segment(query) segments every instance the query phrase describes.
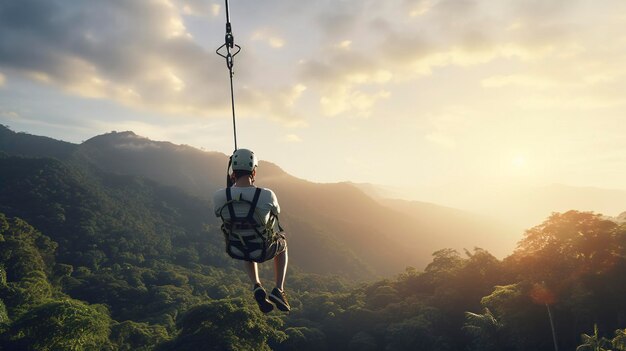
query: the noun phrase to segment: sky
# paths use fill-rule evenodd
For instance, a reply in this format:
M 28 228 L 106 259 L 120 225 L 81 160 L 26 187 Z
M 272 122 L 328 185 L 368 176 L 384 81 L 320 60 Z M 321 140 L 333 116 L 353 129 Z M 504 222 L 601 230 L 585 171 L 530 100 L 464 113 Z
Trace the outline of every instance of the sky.
M 383 0 L 282 1 L 230 0 L 230 14 L 235 43 L 243 48 L 234 60 L 234 85 L 239 147 L 252 148 L 260 158 L 277 164 L 292 175 L 316 182 L 354 181 L 386 185 L 420 199 L 454 204 L 454 193 L 476 198 L 485 187 L 558 184 L 626 190 L 626 2 L 622 0 Z M 0 122 L 11 129 L 78 143 L 105 132 L 130 130 L 154 140 L 164 140 L 228 154 L 234 150 L 228 71 L 224 59 L 214 53 L 225 40 L 225 2 L 209 0 L 3 0 L 0 4 Z M 448 200 L 436 195 L 443 187 Z

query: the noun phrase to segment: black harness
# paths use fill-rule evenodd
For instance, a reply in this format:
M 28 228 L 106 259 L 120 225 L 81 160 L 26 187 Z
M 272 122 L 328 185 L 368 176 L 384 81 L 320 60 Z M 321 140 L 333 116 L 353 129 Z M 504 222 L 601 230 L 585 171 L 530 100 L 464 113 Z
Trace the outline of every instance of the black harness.
M 244 200 L 240 194 L 239 199 L 232 200 L 231 187 L 225 188 L 227 201 L 220 209 L 219 214 L 223 223 L 221 227 L 226 243 L 226 252 L 233 258 L 248 261 L 262 262 L 266 260 L 269 247 L 278 240 L 278 233 L 274 228 L 274 223 L 277 222 L 279 231 L 282 232 L 277 216 L 270 211 L 270 218 L 264 225 L 259 223 L 255 217 L 256 209 L 262 189 L 257 187 L 252 201 Z M 245 217 L 238 217 L 235 213 L 233 205 L 236 201 L 246 203 L 251 207 Z M 242 230 L 253 230 L 254 234 L 242 235 L 237 233 Z M 258 250 L 262 251 L 257 258 L 252 258 L 250 254 Z M 227 207 L 230 219 L 224 218 L 222 211 Z M 238 252 L 234 251 L 233 248 L 237 248 Z

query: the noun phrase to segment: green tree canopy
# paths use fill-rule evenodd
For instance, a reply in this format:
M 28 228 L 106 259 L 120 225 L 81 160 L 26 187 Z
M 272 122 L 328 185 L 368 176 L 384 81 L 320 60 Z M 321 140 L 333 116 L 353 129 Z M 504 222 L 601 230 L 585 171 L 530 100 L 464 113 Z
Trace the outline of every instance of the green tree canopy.
M 14 346 L 26 350 L 49 351 L 84 351 L 97 349 L 108 341 L 111 320 L 106 307 L 99 305 L 88 305 L 77 300 L 67 299 L 68 300 L 48 302 L 32 309 L 27 312 L 14 322 L 10 329 L 11 340 Z
M 191 308 L 176 322 L 181 333 L 170 343 L 164 344 L 161 350 L 178 350 L 182 351 L 209 350 L 229 350 L 233 351 L 256 350 L 270 350 L 267 342 L 271 340 L 282 341 L 286 335 L 276 329 L 282 325 L 280 319 L 265 316 L 260 314 L 257 309 L 245 304 L 242 299 L 224 299 L 214 301 Z

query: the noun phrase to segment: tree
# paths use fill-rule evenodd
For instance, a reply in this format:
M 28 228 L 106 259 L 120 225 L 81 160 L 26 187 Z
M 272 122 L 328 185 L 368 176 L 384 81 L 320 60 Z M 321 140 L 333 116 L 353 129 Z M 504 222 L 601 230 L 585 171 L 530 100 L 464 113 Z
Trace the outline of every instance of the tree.
M 177 322 L 177 326 L 180 330 L 179 335 L 171 342 L 163 344 L 159 350 L 195 351 L 200 350 L 228 350 L 233 351 L 256 350 L 271 350 L 267 344 L 269 340 L 283 341 L 286 335 L 276 329 L 282 325 L 280 319 L 264 316 L 250 306 L 245 304 L 242 299 L 223 299 L 196 306 L 187 311 Z
M 0 335 L 4 333 L 10 323 L 10 319 L 9 319 L 6 307 L 2 299 L 0 299 Z
M 361 331 L 355 334 L 350 341 L 349 346 L 349 350 L 354 351 L 374 351 L 379 349 L 379 347 L 376 340 L 373 336 L 366 332 Z
M 577 279 L 586 274 L 596 274 L 605 272 L 613 268 L 617 259 L 624 253 L 624 248 L 619 245 L 620 230 L 617 223 L 602 218 L 601 215 L 588 212 L 569 211 L 565 213 L 555 213 L 540 225 L 534 227 L 526 231 L 524 239 L 520 242 L 517 250 L 511 258 L 515 263 L 521 276 L 534 283 L 544 282 L 556 291 L 566 289 L 572 281 Z
M 106 307 L 99 305 L 88 305 L 77 300 L 68 299 L 60 301 L 54 301 L 43 304 L 28 311 L 19 318 L 10 328 L 10 339 L 16 349 L 44 351 L 80 351 L 97 349 L 108 341 L 109 329 L 111 320 Z
M 567 349 L 574 349 L 579 341 L 574 337 L 584 331 L 579 326 L 597 323 L 603 330 L 612 330 L 621 326 L 621 322 L 626 314 L 626 303 L 623 297 L 626 292 L 626 228 L 600 215 L 589 212 L 570 211 L 563 213 L 555 213 L 541 224 L 528 230 L 514 254 L 505 261 L 517 273 L 517 279 L 530 288 L 530 295 L 535 303 L 546 306 L 559 334 L 559 344 Z
M 124 322 L 116 324 L 111 328 L 110 340 L 116 345 L 116 350 L 121 351 L 148 351 L 153 349 L 156 345 L 168 339 L 168 335 L 167 331 L 163 326 L 157 325 L 150 325 L 146 323 L 139 323 L 131 321 L 124 321 Z
M 622 351 L 626 351 L 626 329 L 619 329 L 615 331 L 615 336 L 611 341 L 613 347 L 617 350 Z
M 599 336 L 598 329 L 597 325 L 594 324 L 594 331 L 593 335 L 582 334 L 581 337 L 583 344 L 582 344 L 576 348 L 576 351 L 610 351 L 611 346 L 611 342 L 605 338 Z
M 316 328 L 300 327 L 291 327 L 284 330 L 287 337 L 287 339 L 272 349 L 283 350 L 300 350 L 305 351 L 324 350 L 329 349 L 326 340 L 326 336 L 323 332 Z
M 531 285 L 524 283 L 518 283 L 502 286 L 496 286 L 494 290 L 490 295 L 486 296 L 481 299 L 481 304 L 489 310 L 497 321 L 501 324 L 500 331 L 505 335 L 504 340 L 513 350 L 553 350 L 553 346 L 549 321 L 546 316 L 544 306 L 534 303 L 530 296 Z
M 422 315 L 417 316 L 388 326 L 386 333 L 387 345 L 386 349 L 391 351 L 394 350 L 445 350 L 437 342 L 436 335 L 432 327 L 432 323 Z
M 473 339 L 473 349 L 483 351 L 501 351 L 511 349 L 504 334 L 502 322 L 501 324 L 487 307 L 482 314 L 467 312 L 465 314 L 466 321 L 463 328 Z

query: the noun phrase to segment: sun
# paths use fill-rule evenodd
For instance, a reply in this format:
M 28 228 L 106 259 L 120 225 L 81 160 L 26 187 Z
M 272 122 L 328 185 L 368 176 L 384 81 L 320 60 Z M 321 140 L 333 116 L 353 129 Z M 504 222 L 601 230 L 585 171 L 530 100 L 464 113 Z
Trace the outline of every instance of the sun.
M 520 170 L 525 168 L 527 163 L 525 157 L 521 155 L 516 155 L 516 156 L 512 158 L 511 163 L 514 168 Z

